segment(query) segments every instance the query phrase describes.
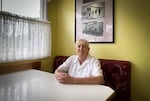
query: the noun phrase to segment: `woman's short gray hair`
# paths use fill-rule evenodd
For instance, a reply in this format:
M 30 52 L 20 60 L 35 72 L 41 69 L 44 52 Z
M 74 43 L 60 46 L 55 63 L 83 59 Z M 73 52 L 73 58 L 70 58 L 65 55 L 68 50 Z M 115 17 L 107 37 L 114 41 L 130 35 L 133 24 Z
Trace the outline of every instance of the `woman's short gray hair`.
M 84 43 L 89 49 L 89 42 L 85 39 L 80 39 L 76 41 L 76 46 L 77 44 L 77 43 L 81 42 Z

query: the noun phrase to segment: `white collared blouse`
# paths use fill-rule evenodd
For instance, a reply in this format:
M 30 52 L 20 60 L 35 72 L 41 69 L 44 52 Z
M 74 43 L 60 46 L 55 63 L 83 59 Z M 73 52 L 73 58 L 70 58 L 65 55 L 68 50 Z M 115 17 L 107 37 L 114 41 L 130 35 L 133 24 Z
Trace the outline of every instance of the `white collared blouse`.
M 103 75 L 101 67 L 99 60 L 92 56 L 88 55 L 87 59 L 80 65 L 78 58 L 78 55 L 72 55 L 74 56 L 70 56 L 63 64 L 58 67 L 59 70 L 66 72 L 68 72 L 70 76 L 77 77 L 85 77 L 96 76 Z

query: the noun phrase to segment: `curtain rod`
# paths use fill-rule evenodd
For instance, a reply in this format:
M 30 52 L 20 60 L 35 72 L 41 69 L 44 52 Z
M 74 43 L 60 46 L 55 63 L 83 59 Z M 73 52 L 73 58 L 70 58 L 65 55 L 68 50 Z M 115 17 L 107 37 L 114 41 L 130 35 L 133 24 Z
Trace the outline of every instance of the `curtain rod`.
M 18 15 L 14 14 L 8 12 L 0 11 L 0 15 L 11 17 L 17 18 L 20 19 L 34 21 L 44 23 L 49 23 L 47 24 L 51 23 L 48 21 L 40 20 L 28 17 Z

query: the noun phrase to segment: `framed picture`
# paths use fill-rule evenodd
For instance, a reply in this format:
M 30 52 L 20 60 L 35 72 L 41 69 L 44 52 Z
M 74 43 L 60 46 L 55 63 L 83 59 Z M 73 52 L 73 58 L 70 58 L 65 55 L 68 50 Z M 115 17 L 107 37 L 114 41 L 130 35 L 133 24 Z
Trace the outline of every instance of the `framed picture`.
M 89 41 L 91 43 L 114 43 L 114 33 L 113 11 L 114 13 L 113 6 L 113 0 L 75 0 L 75 41 L 79 39 L 85 39 Z

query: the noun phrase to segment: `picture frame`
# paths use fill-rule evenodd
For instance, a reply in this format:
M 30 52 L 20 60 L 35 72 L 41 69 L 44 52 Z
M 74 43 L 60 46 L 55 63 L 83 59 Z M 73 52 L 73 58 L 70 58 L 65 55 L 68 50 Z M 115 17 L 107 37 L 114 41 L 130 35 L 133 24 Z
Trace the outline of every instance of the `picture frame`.
M 85 39 L 87 40 L 91 43 L 114 43 L 114 21 L 113 17 L 114 11 L 113 7 L 114 5 L 113 0 L 75 0 L 75 42 L 79 39 Z

